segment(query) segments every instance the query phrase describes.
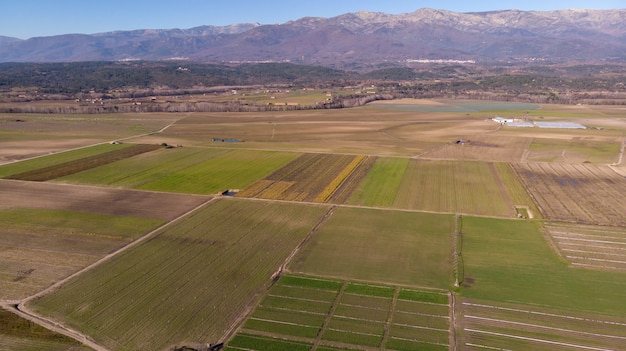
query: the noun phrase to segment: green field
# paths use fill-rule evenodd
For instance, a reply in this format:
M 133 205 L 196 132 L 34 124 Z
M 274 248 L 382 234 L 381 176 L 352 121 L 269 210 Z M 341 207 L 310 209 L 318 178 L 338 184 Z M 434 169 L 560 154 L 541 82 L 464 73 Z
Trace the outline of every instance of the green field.
M 392 207 L 409 161 L 407 158 L 379 158 L 361 184 L 355 191 L 348 203 L 356 205 L 386 207 Z M 370 191 L 375 188 L 377 191 Z
M 622 107 L 568 106 L 492 103 L 485 101 L 421 101 L 379 102 L 355 109 L 297 111 L 123 115 L 89 119 L 92 129 L 81 131 L 83 116 L 35 116 L 22 124 L 0 115 L 9 131 L 2 131 L 0 162 L 66 149 L 133 134 L 137 136 L 121 145 L 103 144 L 0 166 L 0 178 L 36 179 L 22 176 L 43 172 L 42 182 L 0 179 L 0 224 L 0 301 L 11 306 L 26 298 L 26 310 L 83 334 L 109 350 L 164 350 L 225 342 L 225 350 L 252 351 L 496 350 L 527 351 L 590 349 L 621 350 L 626 337 L 626 275 L 624 268 L 624 229 L 620 225 L 624 180 L 612 167 L 598 164 L 615 162 L 626 133 Z M 0 321 L 0 350 L 80 350 L 73 342 L 56 341 L 57 336 L 12 331 L 32 329 L 24 320 Z M 493 115 L 518 116 L 525 114 L 548 121 L 576 118 L 596 127 L 581 131 L 499 127 L 488 119 Z M 29 297 L 112 252 L 113 256 L 32 301 Z M 302 101 L 324 97 L 320 91 L 283 93 L 271 101 Z M 178 120 L 162 132 L 139 135 L 153 126 L 166 124 Z M 239 189 L 236 197 L 204 196 Z M 568 223 L 545 223 L 542 216 L 572 221 Z M 605 226 L 591 225 L 604 217 L 616 219 Z M 237 143 L 216 142 L 212 139 L 239 138 Z M 163 148 L 163 141 L 178 147 Z
M 30 181 L 46 181 L 51 180 L 90 169 L 94 168 L 137 155 L 153 151 L 161 147 L 160 145 L 136 144 L 131 146 L 80 159 L 67 162 L 39 169 L 12 175 L 6 178 L 12 179 Z
M 507 217 L 513 217 L 516 213 L 513 205 L 534 206 L 532 199 L 525 192 L 521 183 L 510 171 L 493 163 L 470 161 L 431 161 L 427 160 L 379 158 L 372 169 L 347 203 L 356 205 L 451 213 L 461 213 Z
M 4 178 L 21 173 L 37 170 L 48 167 L 57 166 L 57 165 L 103 154 L 109 152 L 117 150 L 121 150 L 132 146 L 134 144 L 118 144 L 114 145 L 110 144 L 101 144 L 94 146 L 88 147 L 70 151 L 63 152 L 48 156 L 35 158 L 28 160 L 4 165 L 0 166 L 0 178 Z
M 123 187 L 136 189 L 186 193 L 213 194 L 230 189 L 243 189 L 286 163 L 297 155 L 292 153 L 236 150 L 201 148 L 176 148 L 172 149 L 164 149 L 130 158 L 59 179 L 66 182 Z
M 447 350 L 449 326 L 448 321 L 449 308 L 447 295 L 441 292 L 418 290 L 385 285 L 333 280 L 309 276 L 286 275 L 277 282 L 243 325 L 241 330 L 227 345 L 227 350 L 243 349 L 257 351 L 280 349 L 298 341 L 298 349 L 339 350 L 355 350 L 367 347 L 384 350 L 411 350 L 416 349 Z
M 93 169 L 66 176 L 58 179 L 59 181 L 82 184 L 103 185 L 127 188 L 136 188 L 165 176 L 205 161 L 225 152 L 227 150 L 184 147 L 169 149 L 164 148 L 156 151 L 135 156 Z
M 161 230 L 142 244 L 117 255 L 111 260 L 70 281 L 57 291 L 32 302 L 30 307 L 45 315 L 63 321 L 75 329 L 86 333 L 102 344 L 117 350 L 134 350 L 163 349 L 169 346 L 191 340 L 206 343 L 219 341 L 242 313 L 254 306 L 271 283 L 271 277 L 292 250 L 327 210 L 323 207 L 288 205 L 223 199 L 204 207 L 187 218 Z
M 452 277 L 451 264 L 451 235 L 453 231 L 453 217 L 449 215 L 442 215 L 383 210 L 352 208 L 337 208 L 333 215 L 294 259 L 290 269 L 296 272 L 347 279 L 370 281 L 378 281 L 393 284 L 405 284 L 445 289 L 450 285 Z
M 626 274 L 622 272 L 595 271 L 574 268 L 569 265 L 550 248 L 541 231 L 541 223 L 532 221 L 523 221 L 469 217 L 463 217 L 463 252 L 465 275 L 463 287 L 460 291 L 462 296 L 499 302 L 509 302 L 558 308 L 568 311 L 583 311 L 623 317 L 626 312 L 626 305 L 617 301 L 626 301 Z
M 205 161 L 160 177 L 139 187 L 138 189 L 187 193 L 212 194 L 231 189 L 243 189 L 276 169 L 291 160 L 296 154 L 276 152 L 237 150 L 232 150 Z

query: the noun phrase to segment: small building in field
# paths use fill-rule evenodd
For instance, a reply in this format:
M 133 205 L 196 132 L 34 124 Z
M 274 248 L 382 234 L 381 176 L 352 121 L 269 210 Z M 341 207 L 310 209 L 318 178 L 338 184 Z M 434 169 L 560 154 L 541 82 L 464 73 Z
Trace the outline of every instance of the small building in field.
M 505 124 L 515 122 L 515 120 L 510 118 L 506 118 L 495 116 L 497 117 L 492 118 L 493 121 L 501 124 Z

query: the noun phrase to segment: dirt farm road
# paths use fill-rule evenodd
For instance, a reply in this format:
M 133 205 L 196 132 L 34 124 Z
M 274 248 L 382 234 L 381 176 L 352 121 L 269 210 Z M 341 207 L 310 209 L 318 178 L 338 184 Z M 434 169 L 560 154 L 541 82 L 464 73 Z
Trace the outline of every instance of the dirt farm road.
M 176 218 L 158 227 L 127 245 L 107 255 L 90 265 L 59 281 L 34 295 L 18 301 L 0 301 L 0 305 L 5 309 L 10 311 L 45 328 L 72 338 L 97 351 L 110 351 L 110 350 L 94 341 L 88 336 L 78 331 L 72 329 L 60 323 L 38 315 L 29 309 L 26 305 L 28 302 L 53 291 L 58 288 L 71 279 L 108 261 L 118 254 L 130 249 L 155 235 L 159 231 L 177 222 L 187 215 L 196 211 L 205 206 L 217 198 L 211 198 L 199 205 L 180 215 Z

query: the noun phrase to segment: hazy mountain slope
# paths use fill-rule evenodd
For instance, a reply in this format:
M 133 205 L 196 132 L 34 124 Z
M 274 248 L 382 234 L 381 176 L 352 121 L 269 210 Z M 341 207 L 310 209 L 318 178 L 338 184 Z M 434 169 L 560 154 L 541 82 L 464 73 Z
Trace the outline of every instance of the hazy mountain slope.
M 286 61 L 342 67 L 359 66 L 375 66 L 380 64 L 399 63 L 412 59 L 443 59 L 487 61 L 525 61 L 538 59 L 552 61 L 626 61 L 626 10 L 568 10 L 539 12 L 514 10 L 474 13 L 458 13 L 440 10 L 421 9 L 414 12 L 400 15 L 366 12 L 351 13 L 331 18 L 316 18 L 308 17 L 278 25 L 240 24 L 225 27 L 205 26 L 187 29 L 118 31 L 91 35 L 77 34 L 33 38 L 26 40 L 0 37 L 0 62 L 47 62 L 138 59 L 153 60 L 180 58 L 203 62 L 254 61 Z

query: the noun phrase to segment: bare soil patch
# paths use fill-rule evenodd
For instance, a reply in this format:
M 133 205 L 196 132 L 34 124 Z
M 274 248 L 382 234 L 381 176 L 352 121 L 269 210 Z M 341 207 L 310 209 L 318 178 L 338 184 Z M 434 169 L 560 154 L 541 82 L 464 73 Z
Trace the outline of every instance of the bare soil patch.
M 209 199 L 209 196 L 175 194 L 130 190 L 60 184 L 6 180 L 0 180 L 0 195 L 3 200 L 0 204 L 0 208 L 32 208 L 66 210 L 93 213 L 167 220 L 174 219 L 179 215 Z
M 584 163 L 580 164 L 529 163 L 513 165 L 521 180 L 537 202 L 547 218 L 575 223 L 622 226 L 626 226 L 626 197 L 626 180 L 612 170 L 608 166 Z

